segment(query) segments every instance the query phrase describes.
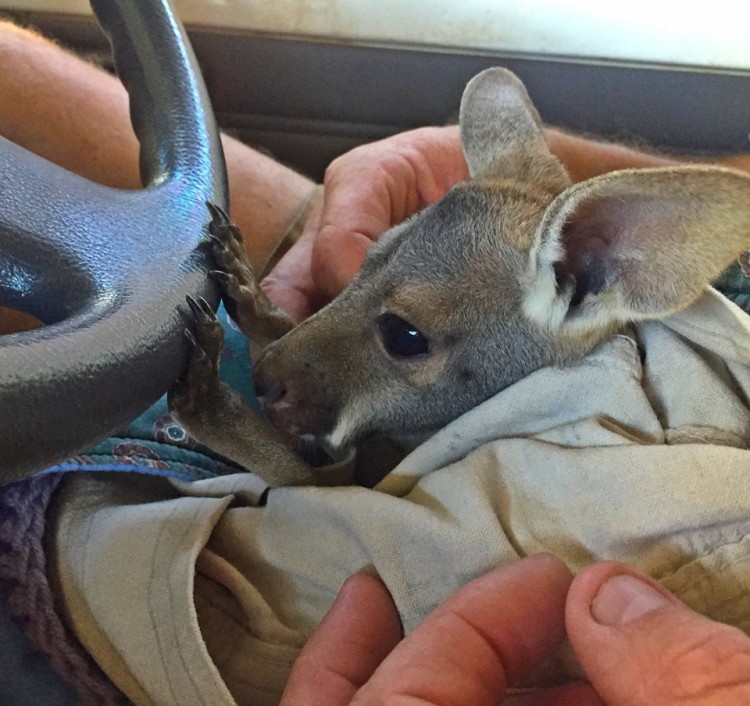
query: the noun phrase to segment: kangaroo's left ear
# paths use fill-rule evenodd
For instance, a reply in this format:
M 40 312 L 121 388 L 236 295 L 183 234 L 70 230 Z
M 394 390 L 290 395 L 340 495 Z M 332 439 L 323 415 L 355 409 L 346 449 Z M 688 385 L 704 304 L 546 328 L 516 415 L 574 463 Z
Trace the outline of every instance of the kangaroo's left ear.
M 609 174 L 574 185 L 558 196 L 547 209 L 530 255 L 525 288 L 524 310 L 529 318 L 544 326 L 583 334 L 629 321 L 660 318 L 689 305 L 750 243 L 750 175 L 735 170 L 710 167 L 686 166 L 666 169 L 628 170 Z
M 566 187 L 570 182 L 562 165 L 549 151 L 543 132 L 541 119 L 521 81 L 512 72 L 500 67 L 483 70 L 469 82 L 462 97 L 459 120 L 463 150 L 472 178 L 495 178 L 531 181 L 542 187 L 547 186 L 557 191 Z

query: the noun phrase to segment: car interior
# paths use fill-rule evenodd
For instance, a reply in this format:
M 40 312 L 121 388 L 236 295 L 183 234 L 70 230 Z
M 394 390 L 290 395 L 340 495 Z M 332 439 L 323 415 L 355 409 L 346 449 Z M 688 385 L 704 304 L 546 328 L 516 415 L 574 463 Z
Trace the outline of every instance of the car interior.
M 45 324 L 39 329 L 0 335 L 0 481 L 5 484 L 30 477 L 81 452 L 139 414 L 168 389 L 184 365 L 183 324 L 174 313 L 188 294 L 218 304 L 218 293 L 206 274 L 208 253 L 202 246 L 206 201 L 227 205 L 226 175 L 216 127 L 320 182 L 331 160 L 353 148 L 418 126 L 453 124 L 466 81 L 486 67 L 503 65 L 521 77 L 546 124 L 677 154 L 722 155 L 747 151 L 750 146 L 750 53 L 742 33 L 750 12 L 727 2 L 714 3 L 710 12 L 726 14 L 720 21 L 670 2 L 617 4 L 616 10 L 583 0 L 537 4 L 414 0 L 398 3 L 234 0 L 218 4 L 207 0 L 92 0 L 93 10 L 85 0 L 0 0 L 0 16 L 35 29 L 120 76 L 128 88 L 146 183 L 162 187 L 121 196 L 76 177 L 0 138 L 0 305 L 31 314 Z M 32 645 L 0 594 L 0 704 L 82 704 L 74 690 Z M 155 264 L 151 246 L 137 235 L 158 225 L 165 244 Z M 155 274 L 161 267 L 182 272 L 178 284 L 167 291 Z M 112 234 L 109 251 L 91 247 L 104 231 Z M 122 316 L 140 322 L 123 337 Z

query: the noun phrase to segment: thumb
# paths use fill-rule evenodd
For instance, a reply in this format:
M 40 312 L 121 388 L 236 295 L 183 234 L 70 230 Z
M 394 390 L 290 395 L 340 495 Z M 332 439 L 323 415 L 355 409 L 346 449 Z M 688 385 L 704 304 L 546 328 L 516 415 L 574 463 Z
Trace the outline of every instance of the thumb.
M 750 703 L 750 638 L 737 629 L 710 620 L 691 610 L 652 579 L 629 567 L 614 563 L 599 563 L 582 570 L 571 586 L 566 603 L 566 623 L 570 641 L 590 681 L 609 706 L 738 706 Z

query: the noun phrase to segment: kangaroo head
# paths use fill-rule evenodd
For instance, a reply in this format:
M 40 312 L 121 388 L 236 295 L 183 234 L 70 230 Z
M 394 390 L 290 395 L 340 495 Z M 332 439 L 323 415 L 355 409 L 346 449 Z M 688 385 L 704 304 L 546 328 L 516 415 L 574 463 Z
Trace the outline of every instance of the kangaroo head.
M 430 433 L 541 366 L 562 365 L 580 357 L 627 322 L 665 316 L 690 304 L 708 283 L 750 242 L 750 176 L 730 170 L 696 167 L 618 172 L 571 186 L 565 170 L 547 148 L 538 115 L 520 81 L 508 71 L 494 67 L 478 75 L 466 87 L 459 117 L 462 143 L 471 178 L 410 219 L 388 231 L 370 251 L 356 279 L 332 303 L 265 350 L 256 367 L 256 382 L 270 419 L 291 439 L 311 435 L 335 447 L 372 433 L 396 437 Z

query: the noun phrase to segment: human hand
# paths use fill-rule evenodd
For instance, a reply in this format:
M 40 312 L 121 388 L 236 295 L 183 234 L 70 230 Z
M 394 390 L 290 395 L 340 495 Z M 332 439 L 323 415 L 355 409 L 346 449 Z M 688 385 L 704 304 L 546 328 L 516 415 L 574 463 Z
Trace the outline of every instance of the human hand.
M 359 573 L 347 581 L 334 605 L 303 650 L 294 667 L 281 706 L 326 706 L 400 704 L 443 706 L 486 706 L 502 703 L 566 706 L 601 706 L 602 702 L 588 685 L 577 683 L 545 691 L 543 697 L 502 702 L 507 686 L 516 684 L 552 655 L 564 639 L 564 604 L 572 576 L 563 563 L 550 555 L 537 555 L 494 571 L 468 584 L 435 610 L 412 634 L 402 640 L 398 614 L 387 589 L 378 579 Z
M 324 202 L 311 213 L 301 237 L 263 282 L 262 287 L 271 299 L 294 318 L 300 321 L 342 291 L 358 270 L 368 249 L 385 231 L 441 197 L 456 183 L 468 178 L 468 172 L 461 148 L 458 126 L 421 128 L 358 147 L 333 161 L 324 174 Z
M 443 706 L 505 704 L 517 706 L 632 706 L 646 705 L 681 706 L 739 706 L 750 702 L 750 639 L 738 630 L 711 621 L 691 611 L 652 580 L 624 565 L 603 562 L 584 569 L 574 580 L 562 562 L 549 555 L 537 555 L 494 571 L 467 585 L 441 605 L 409 636 L 401 641 L 397 612 L 387 591 L 378 580 L 363 574 L 354 575 L 344 586 L 335 604 L 296 660 L 281 706 L 336 706 L 392 703 Z M 566 622 L 569 639 L 592 684 L 574 683 L 504 699 L 506 687 L 517 683 L 555 653 L 564 636 Z
M 333 298 L 346 286 L 359 268 L 368 248 L 388 229 L 444 195 L 453 185 L 468 178 L 468 169 L 461 149 L 458 125 L 417 129 L 358 147 L 333 161 L 326 171 L 324 202 L 311 213 L 301 237 L 263 282 L 262 286 L 270 298 L 296 320 L 304 319 Z M 618 169 L 669 166 L 678 163 L 674 158 L 636 150 L 626 146 L 583 137 L 554 128 L 545 128 L 545 136 L 551 152 L 560 159 L 575 183 Z M 750 155 L 739 155 L 715 161 L 720 164 L 750 171 Z
M 750 638 L 738 629 L 712 621 L 691 610 L 656 582 L 629 567 L 611 561 L 586 567 L 574 580 L 567 597 L 566 622 L 569 640 L 588 678 L 609 706 L 740 706 L 750 703 Z

